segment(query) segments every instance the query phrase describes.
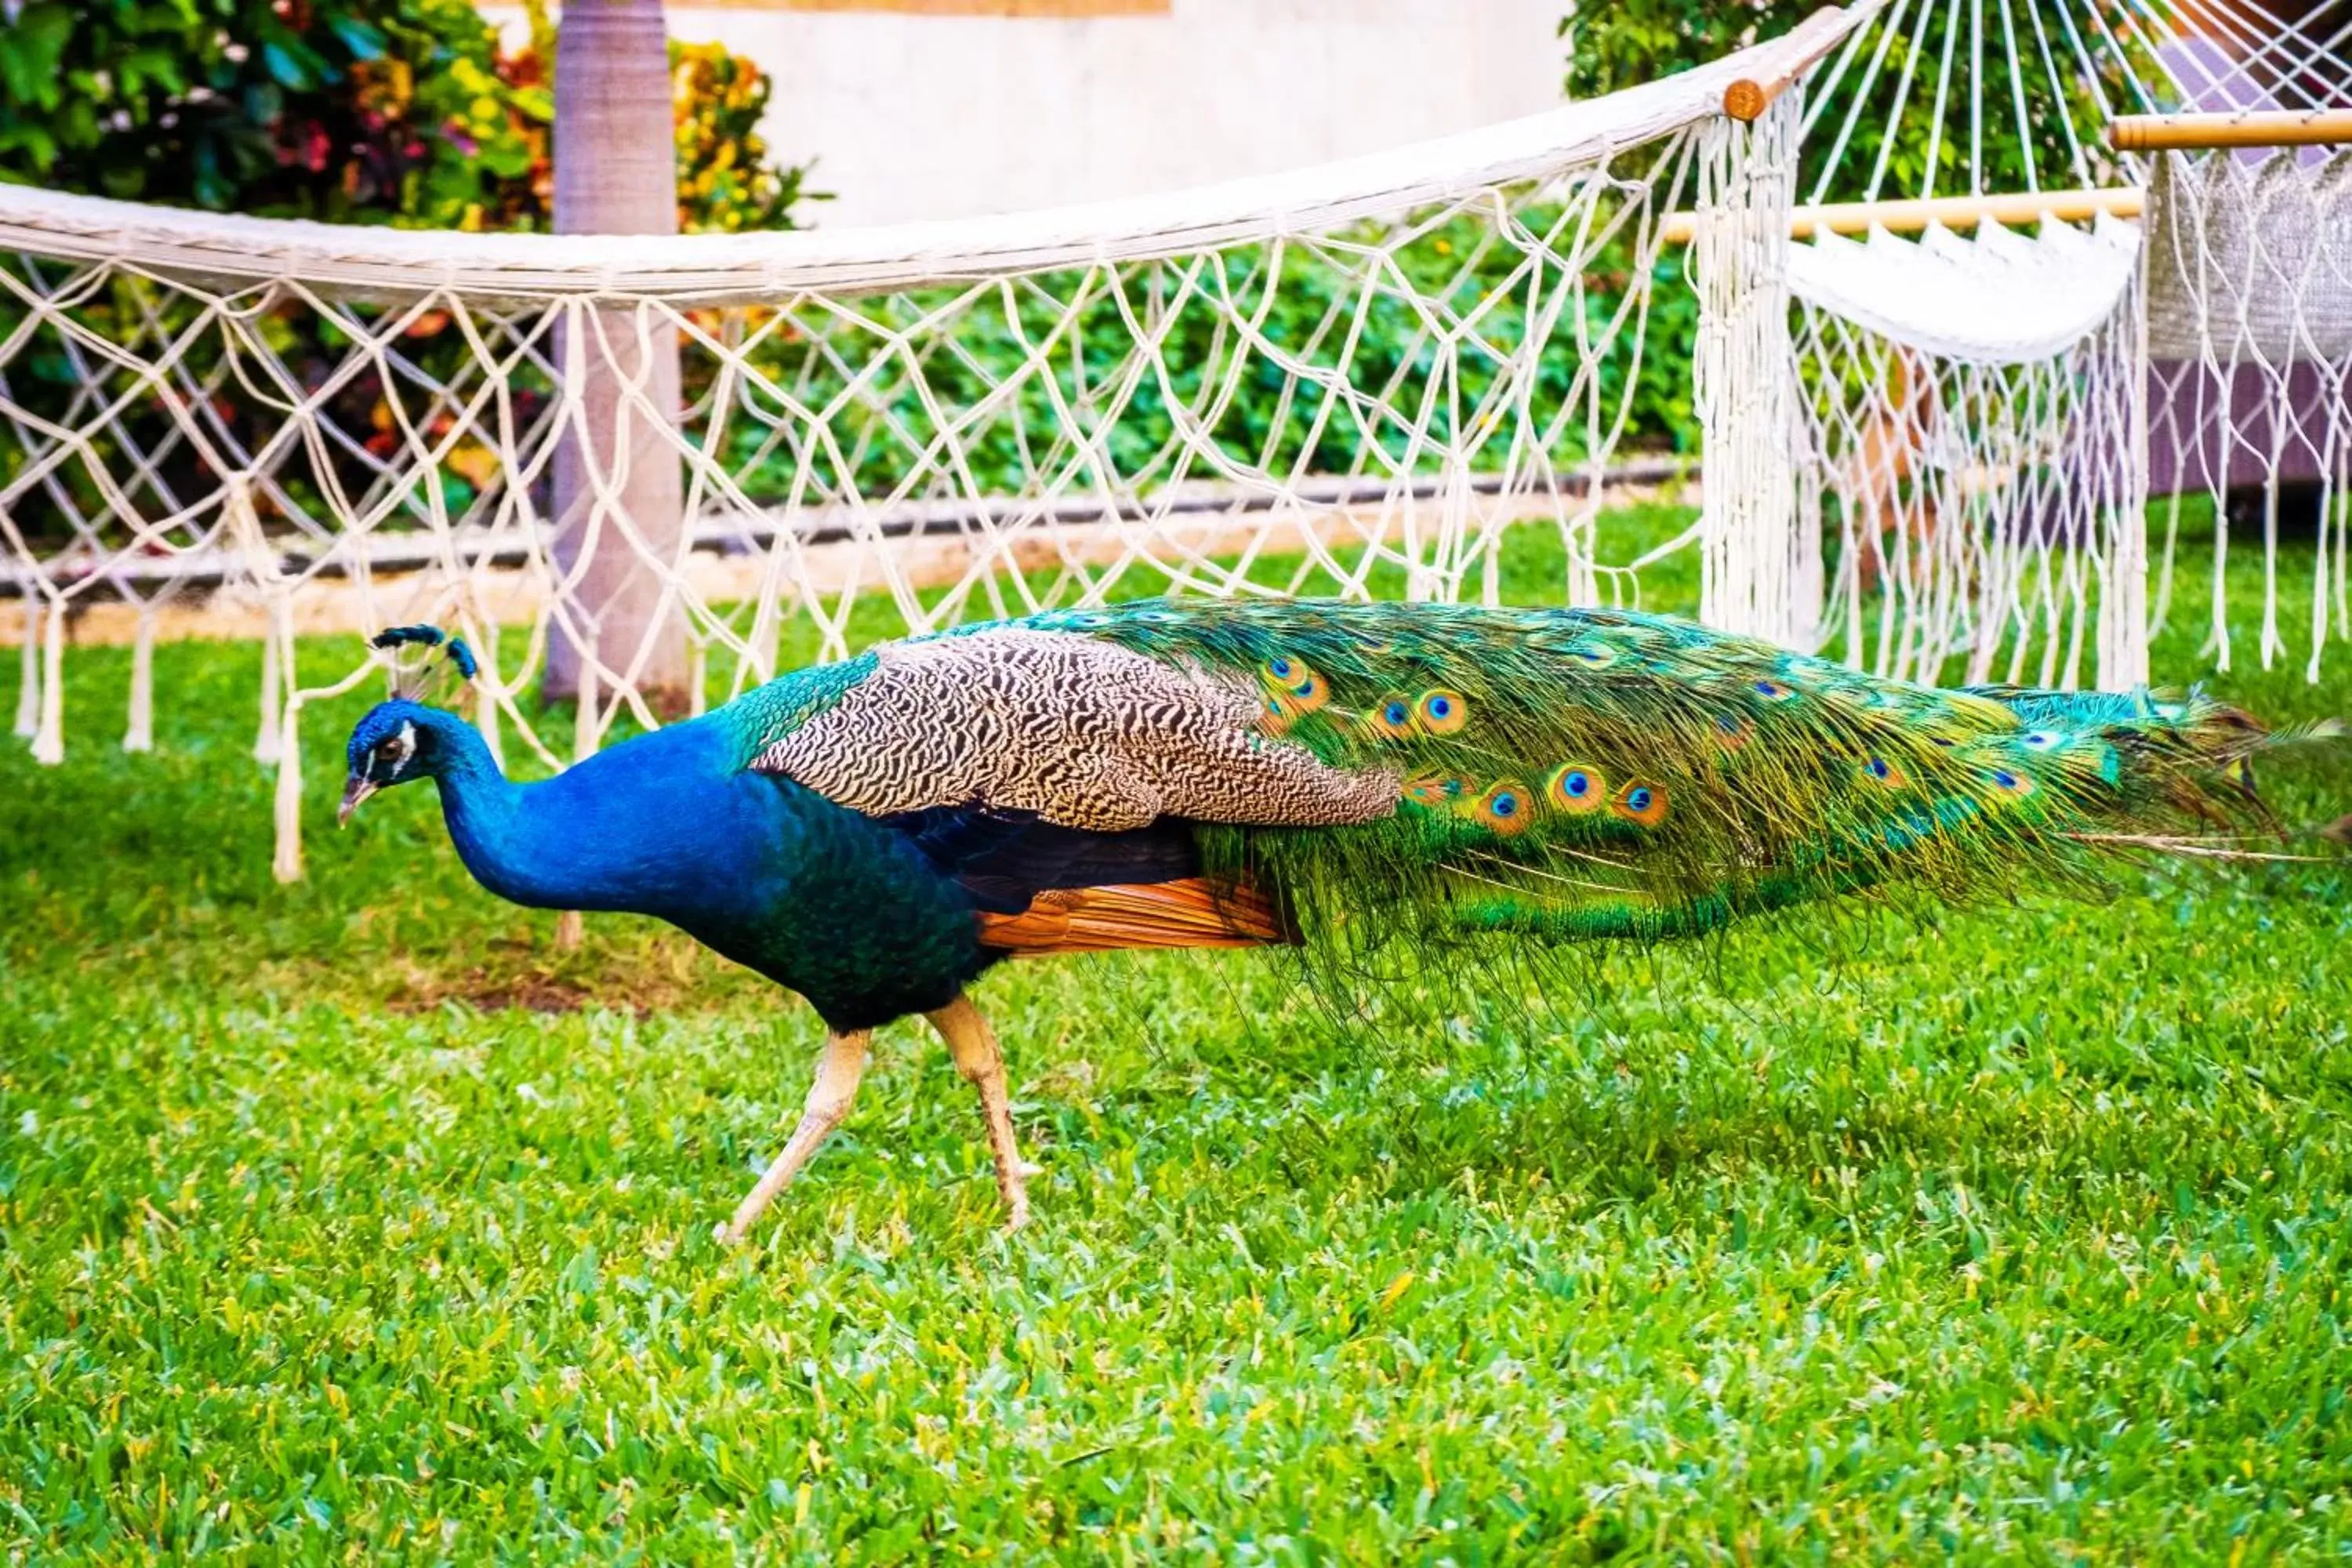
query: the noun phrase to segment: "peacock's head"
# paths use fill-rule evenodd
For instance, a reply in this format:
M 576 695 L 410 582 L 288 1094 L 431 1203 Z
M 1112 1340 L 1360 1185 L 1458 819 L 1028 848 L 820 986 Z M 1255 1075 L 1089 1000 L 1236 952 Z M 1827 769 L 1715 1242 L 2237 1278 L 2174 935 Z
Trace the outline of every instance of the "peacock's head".
M 339 824 L 346 824 L 361 803 L 381 789 L 434 774 L 438 763 L 440 711 L 411 700 L 397 698 L 379 704 L 363 716 L 352 733 L 347 747 L 348 775 L 338 815 Z
M 427 624 L 388 628 L 371 638 L 371 645 L 393 659 L 394 696 L 367 713 L 355 728 L 347 745 L 348 778 L 338 814 L 339 825 L 346 824 L 360 804 L 378 790 L 439 773 L 450 715 L 416 700 L 435 679 L 452 674 L 460 683 L 473 680 L 478 664 L 466 642 Z M 423 650 L 425 663 L 404 668 L 399 661 L 404 650 Z

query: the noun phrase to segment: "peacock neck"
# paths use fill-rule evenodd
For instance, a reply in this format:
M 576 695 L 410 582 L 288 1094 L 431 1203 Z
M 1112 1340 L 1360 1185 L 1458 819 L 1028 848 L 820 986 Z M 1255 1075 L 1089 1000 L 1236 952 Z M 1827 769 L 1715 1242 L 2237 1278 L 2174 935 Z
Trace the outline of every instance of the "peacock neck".
M 854 1028 L 940 1005 L 985 965 L 970 894 L 900 831 L 782 779 L 744 768 L 745 737 L 723 710 L 611 746 L 545 782 L 517 785 L 504 777 L 478 734 L 444 714 L 431 752 L 450 837 L 468 870 L 493 895 L 537 908 L 630 912 L 666 920 L 730 958 L 808 997 L 828 1020 Z
M 549 874 L 562 868 L 561 858 L 549 856 L 543 814 L 533 809 L 533 787 L 509 781 L 476 730 L 452 716 L 436 726 L 438 754 L 435 776 L 450 837 L 468 871 L 488 889 L 515 901 L 546 907 L 571 907 L 559 898 L 544 899 L 537 895 L 559 893 Z
M 544 782 L 519 785 L 505 777 L 477 731 L 452 717 L 437 775 L 446 826 L 462 860 L 484 888 L 514 902 L 543 908 L 630 911 L 678 919 L 733 902 L 737 892 L 720 870 L 740 857 L 740 822 L 719 749 L 694 725 L 675 726 L 607 750 Z

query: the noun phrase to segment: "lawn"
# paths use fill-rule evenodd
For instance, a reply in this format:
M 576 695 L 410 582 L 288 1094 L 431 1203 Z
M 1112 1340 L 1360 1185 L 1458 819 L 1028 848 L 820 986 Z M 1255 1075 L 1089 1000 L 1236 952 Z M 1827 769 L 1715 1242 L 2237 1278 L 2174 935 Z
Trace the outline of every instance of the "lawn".
M 745 1250 L 709 1237 L 798 1111 L 819 1030 L 802 1006 L 649 922 L 594 916 L 577 952 L 464 878 L 425 790 L 387 795 L 338 837 L 331 816 L 347 706 L 306 722 L 310 879 L 286 889 L 269 879 L 269 779 L 250 763 L 252 649 L 178 647 L 158 658 L 158 753 L 128 759 L 103 743 L 126 664 L 102 649 L 69 660 L 75 747 L 58 770 L 0 746 L 0 1537 L 19 1562 L 799 1558 L 1636 1559 L 2246 1560 L 2352 1552 L 2352 1351 L 2345 1325 L 2352 1162 L 2352 879 L 2337 863 L 2127 872 L 2105 905 L 2031 897 L 1924 921 L 1866 909 L 1804 911 L 1706 945 L 1606 952 L 1560 969 L 1442 975 L 1360 1017 L 1318 1004 L 1280 962 L 1209 953 L 1007 968 L 980 987 L 1011 1056 L 1039 1219 L 1006 1239 L 971 1096 L 925 1030 L 886 1029 L 855 1116 Z M 2242 668 L 2215 684 L 2280 721 L 2352 710 L 2352 660 L 2337 649 L 2327 684 Z M 2352 811 L 2343 757 L 2313 752 L 2272 768 L 2265 785 L 2295 823 Z M 2158 651 L 2160 671 L 2197 674 L 2196 635 L 2180 629 Z

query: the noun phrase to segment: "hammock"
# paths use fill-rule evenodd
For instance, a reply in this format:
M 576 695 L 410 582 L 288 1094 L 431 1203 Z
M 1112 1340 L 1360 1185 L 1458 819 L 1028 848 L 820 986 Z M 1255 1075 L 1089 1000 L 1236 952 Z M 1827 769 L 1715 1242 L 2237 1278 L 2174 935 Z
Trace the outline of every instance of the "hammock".
M 1984 225 L 1970 238 L 1937 225 L 1915 241 L 1875 228 L 1863 243 L 1831 232 L 1792 248 L 1789 261 L 1790 290 L 1803 302 L 1922 353 L 1979 364 L 2019 364 L 2060 354 L 2104 327 L 2128 295 L 2138 266 L 2140 239 L 2137 226 L 2102 217 L 2092 231 L 2049 222 L 2032 239 L 2000 225 Z
M 1959 678 L 2075 687 L 2092 659 L 2099 685 L 2126 688 L 2147 679 L 2138 477 L 2130 436 L 2137 401 L 2136 307 L 2141 239 L 2137 225 L 2103 217 L 2088 231 L 2049 221 L 2032 237 L 1991 223 L 1967 237 L 1936 226 L 1915 242 L 1879 229 L 1861 243 L 1832 234 L 1790 248 L 1794 335 L 1807 416 L 1809 537 L 1834 533 L 1834 563 L 1818 594 L 1822 614 L 1810 641 L 1881 674 L 1932 681 Z
M 494 751 L 552 766 L 592 752 L 622 717 L 656 723 L 670 695 L 688 710 L 862 639 L 1156 588 L 1215 595 L 1294 591 L 1495 598 L 1505 531 L 1530 521 L 1557 537 L 1563 600 L 1636 600 L 1643 569 L 1670 549 L 1739 560 L 1758 529 L 1783 529 L 1790 503 L 1733 480 L 1790 461 L 1785 441 L 1748 443 L 1727 402 L 1773 363 L 1799 94 L 1774 96 L 1858 19 L 1832 9 L 1790 36 L 1632 91 L 1378 156 L 1199 191 L 1031 215 L 870 230 L 630 239 L 402 233 L 155 210 L 9 185 L 0 197 L 0 584 L 23 595 L 19 729 L 47 762 L 63 755 L 66 619 L 125 616 L 134 647 L 126 746 L 149 745 L 152 648 L 179 602 L 247 606 L 268 637 L 255 753 L 278 767 L 278 873 L 299 875 L 302 784 L 294 736 L 303 705 L 373 677 L 357 633 L 422 619 L 462 629 L 483 656 L 479 722 Z M 1642 552 L 1603 548 L 1595 517 L 1633 412 L 1668 212 L 1697 213 L 1709 510 L 1695 535 Z M 1766 106 L 1752 125 L 1723 113 L 1734 83 Z M 324 668 L 298 633 L 352 636 Z M 551 669 L 569 705 L 542 707 Z
M 2352 584 L 2347 584 L 2347 475 L 2352 471 L 2352 153 L 2304 149 L 2248 157 L 2223 153 L 2159 155 L 2152 175 L 2147 318 L 2151 366 L 2150 488 L 2171 498 L 2169 531 L 2176 531 L 2181 491 L 2261 488 L 2266 588 L 2258 651 L 2265 668 L 2287 652 L 2275 574 L 2282 483 L 2300 481 L 2318 486 L 2318 566 L 2310 614 L 2307 677 L 2316 680 L 2326 640 L 2352 636 Z M 2211 588 L 2212 651 L 2226 670 L 2232 650 L 2222 576 L 2227 552 L 2218 549 Z M 2169 596 L 2169 548 L 2159 605 Z
M 1925 0 L 1895 0 L 1847 39 L 1810 99 L 1805 124 L 1813 204 L 1861 179 L 1865 208 L 2021 210 L 2085 210 L 2126 184 L 2147 187 L 2146 224 L 2103 219 L 2089 232 L 2046 221 L 2032 238 L 1986 223 L 1971 239 L 1934 228 L 1916 242 L 1884 233 L 1791 247 L 1790 374 L 1803 389 L 1796 443 L 1801 513 L 1789 541 L 1791 639 L 1891 675 L 2127 687 L 2147 679 L 2147 637 L 2168 613 L 2180 490 L 2255 483 L 2265 492 L 2263 663 L 2284 652 L 2275 582 L 2279 486 L 2300 478 L 2322 482 L 2321 568 L 2312 615 L 2309 670 L 2315 679 L 2326 643 L 2352 633 L 2346 591 L 2347 268 L 2352 266 L 2344 162 L 2317 153 L 2116 154 L 2102 144 L 2114 117 L 2179 107 L 2231 113 L 2352 104 L 2338 58 L 2346 33 L 2341 3 L 2287 24 L 2241 0 L 2151 0 L 2121 9 L 2073 3 L 1960 9 Z M 2147 496 L 2173 497 L 2155 605 L 2147 605 Z M 2221 584 L 2230 510 L 2219 506 L 2210 648 L 2228 668 L 2231 626 Z M 1925 144 L 1915 188 L 1893 190 L 1895 146 Z

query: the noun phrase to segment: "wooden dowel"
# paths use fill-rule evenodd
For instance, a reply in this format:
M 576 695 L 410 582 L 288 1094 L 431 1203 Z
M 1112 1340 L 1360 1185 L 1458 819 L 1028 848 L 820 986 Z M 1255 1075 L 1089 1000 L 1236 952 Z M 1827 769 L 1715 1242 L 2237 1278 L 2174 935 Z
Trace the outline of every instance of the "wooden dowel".
M 2352 142 L 2352 110 L 2120 116 L 2109 121 L 2108 143 L 2118 152 L 2137 152 L 2344 144 Z
M 1881 226 L 1894 232 L 1915 232 L 1938 223 L 1952 228 L 1969 227 L 1989 221 L 2010 226 L 2028 225 L 2043 220 L 2086 221 L 2102 213 L 2125 219 L 2142 216 L 2145 193 L 2136 188 L 2126 187 L 1975 196 L 1832 204 L 1792 208 L 1790 230 L 1792 239 L 1809 239 L 1822 232 L 1853 236 Z M 1686 244 L 1695 237 L 1697 214 L 1677 213 L 1667 216 L 1660 229 L 1663 243 Z
M 1798 51 L 1775 76 L 1768 79 L 1738 79 L 1727 85 L 1723 95 L 1723 113 L 1733 119 L 1749 122 L 1759 118 L 1774 100 L 1846 35 L 1846 10 L 1832 5 L 1814 11 L 1783 40 L 1798 47 Z

